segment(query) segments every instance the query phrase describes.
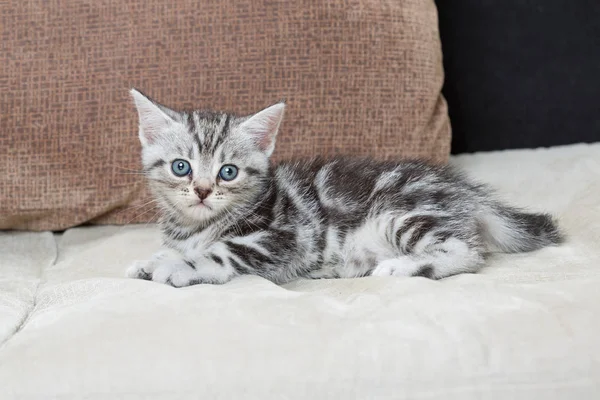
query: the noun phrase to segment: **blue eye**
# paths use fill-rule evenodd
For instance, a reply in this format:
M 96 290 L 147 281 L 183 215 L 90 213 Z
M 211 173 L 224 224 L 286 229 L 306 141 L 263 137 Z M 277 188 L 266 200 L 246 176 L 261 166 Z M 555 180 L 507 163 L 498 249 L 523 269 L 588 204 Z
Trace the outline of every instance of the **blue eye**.
M 179 177 L 182 177 L 188 175 L 191 171 L 191 167 L 188 161 L 187 161 L 179 159 L 173 161 L 172 166 L 172 170 L 175 175 Z
M 224 165 L 221 169 L 219 173 L 219 177 L 225 181 L 230 181 L 236 178 L 238 174 L 238 168 L 234 165 Z

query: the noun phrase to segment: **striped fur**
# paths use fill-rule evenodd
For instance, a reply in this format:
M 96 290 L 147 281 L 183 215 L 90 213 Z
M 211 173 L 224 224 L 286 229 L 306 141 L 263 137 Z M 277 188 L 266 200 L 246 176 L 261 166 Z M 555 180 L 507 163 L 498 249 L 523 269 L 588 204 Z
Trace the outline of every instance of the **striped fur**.
M 269 160 L 285 107 L 281 102 L 249 117 L 238 117 L 232 114 L 200 111 L 176 112 L 158 104 L 133 89 L 132 94 L 139 113 L 143 165 L 152 191 L 162 209 L 163 249 L 149 260 L 137 262 L 128 272 L 128 276 L 170 284 L 178 287 L 201 283 L 224 283 L 239 275 L 254 274 L 280 284 L 298 278 L 343 278 L 369 276 L 418 276 L 437 279 L 460 273 L 474 273 L 483 266 L 486 254 L 493 251 L 529 251 L 560 243 L 562 238 L 550 215 L 528 213 L 498 203 L 485 186 L 474 183 L 447 167 L 430 166 L 419 162 L 380 162 L 364 158 L 313 159 L 271 166 Z M 187 177 L 177 177 L 170 171 L 173 160 L 187 160 L 193 170 Z M 238 177 L 228 183 L 218 177 L 222 165 L 236 165 L 239 171 Z M 202 202 L 196 194 L 198 186 L 211 192 Z

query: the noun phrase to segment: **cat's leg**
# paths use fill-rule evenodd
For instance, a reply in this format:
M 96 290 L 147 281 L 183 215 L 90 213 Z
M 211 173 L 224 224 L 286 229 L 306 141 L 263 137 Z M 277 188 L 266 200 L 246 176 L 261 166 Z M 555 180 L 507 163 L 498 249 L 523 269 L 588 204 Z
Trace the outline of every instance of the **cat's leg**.
M 432 279 L 438 279 L 461 273 L 472 273 L 480 269 L 484 262 L 482 247 L 479 243 L 476 231 L 476 226 L 469 227 L 469 221 L 461 221 L 462 225 L 446 217 L 437 216 L 433 214 L 421 214 L 408 216 L 392 220 L 385 235 L 389 242 L 397 251 L 397 257 L 381 261 L 371 273 L 375 276 L 420 276 Z
M 203 254 L 192 252 L 188 254 L 184 254 L 172 249 L 165 249 L 160 251 L 151 259 L 147 261 L 139 261 L 133 264 L 127 271 L 127 276 L 134 278 L 149 280 L 159 283 L 168 284 L 175 287 L 181 287 L 204 283 L 217 284 L 226 283 L 236 275 L 236 271 L 229 265 L 225 264 L 217 254 L 220 246 L 217 244 Z
M 382 260 L 371 273 L 372 276 L 398 276 L 405 277 L 420 276 L 432 279 L 435 279 L 433 272 L 433 266 L 424 262 L 425 261 L 415 260 L 411 257 L 406 256 L 402 256 L 397 258 Z
M 308 254 L 303 258 L 303 262 L 291 262 L 300 259 L 297 255 L 296 237 L 294 233 L 281 231 L 260 231 L 248 235 L 230 238 L 215 243 L 205 249 L 190 249 L 184 253 L 168 249 L 160 252 L 151 260 L 134 264 L 128 272 L 128 276 L 141 279 L 145 279 L 178 287 L 204 283 L 222 284 L 239 275 L 255 275 L 263 277 L 277 283 L 287 282 L 299 276 L 299 271 L 311 257 L 317 258 L 315 254 Z
M 173 256 L 173 249 L 162 249 L 156 253 L 148 260 L 140 260 L 136 261 L 128 268 L 126 272 L 126 276 L 130 278 L 149 280 L 152 280 L 152 274 L 162 262 L 162 260 L 174 257 Z

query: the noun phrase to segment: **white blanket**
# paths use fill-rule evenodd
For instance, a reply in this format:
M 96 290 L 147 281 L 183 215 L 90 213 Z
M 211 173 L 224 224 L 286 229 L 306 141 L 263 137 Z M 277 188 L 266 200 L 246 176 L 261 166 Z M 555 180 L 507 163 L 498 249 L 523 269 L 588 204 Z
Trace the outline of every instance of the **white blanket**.
M 124 279 L 124 271 L 131 261 L 148 257 L 160 244 L 155 226 L 73 228 L 58 236 L 50 233 L 0 233 L 0 399 L 187 399 L 490 399 L 600 399 L 600 144 L 455 156 L 452 162 L 468 171 L 471 176 L 494 185 L 508 202 L 556 214 L 569 239 L 565 245 L 527 254 L 494 256 L 482 273 L 432 281 L 422 278 L 369 278 L 341 280 L 299 281 L 280 287 L 258 277 L 242 277 L 222 286 L 204 285 L 178 289 L 150 282 Z

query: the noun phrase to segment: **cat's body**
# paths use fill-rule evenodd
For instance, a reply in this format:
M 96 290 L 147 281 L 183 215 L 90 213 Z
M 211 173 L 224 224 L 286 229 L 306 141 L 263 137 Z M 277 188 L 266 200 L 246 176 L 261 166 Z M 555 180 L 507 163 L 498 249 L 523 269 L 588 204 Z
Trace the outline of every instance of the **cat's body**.
M 199 112 L 178 113 L 152 102 L 138 92 L 132 91 L 140 116 L 140 137 L 144 146 L 143 163 L 153 192 L 165 212 L 161 221 L 164 249 L 149 260 L 136 263 L 129 271 L 129 276 L 182 286 L 200 283 L 224 283 L 236 276 L 247 274 L 258 275 L 277 283 L 284 283 L 297 278 L 342 278 L 368 276 L 422 276 L 435 279 L 465 272 L 475 272 L 483 266 L 486 254 L 493 251 L 529 251 L 561 242 L 561 236 L 549 215 L 527 213 L 498 203 L 486 187 L 472 183 L 448 167 L 436 167 L 417 162 L 379 162 L 369 159 L 339 158 L 330 160 L 316 159 L 271 166 L 268 161 L 283 113 L 283 104 L 277 104 L 253 116 L 240 118 L 228 114 Z

